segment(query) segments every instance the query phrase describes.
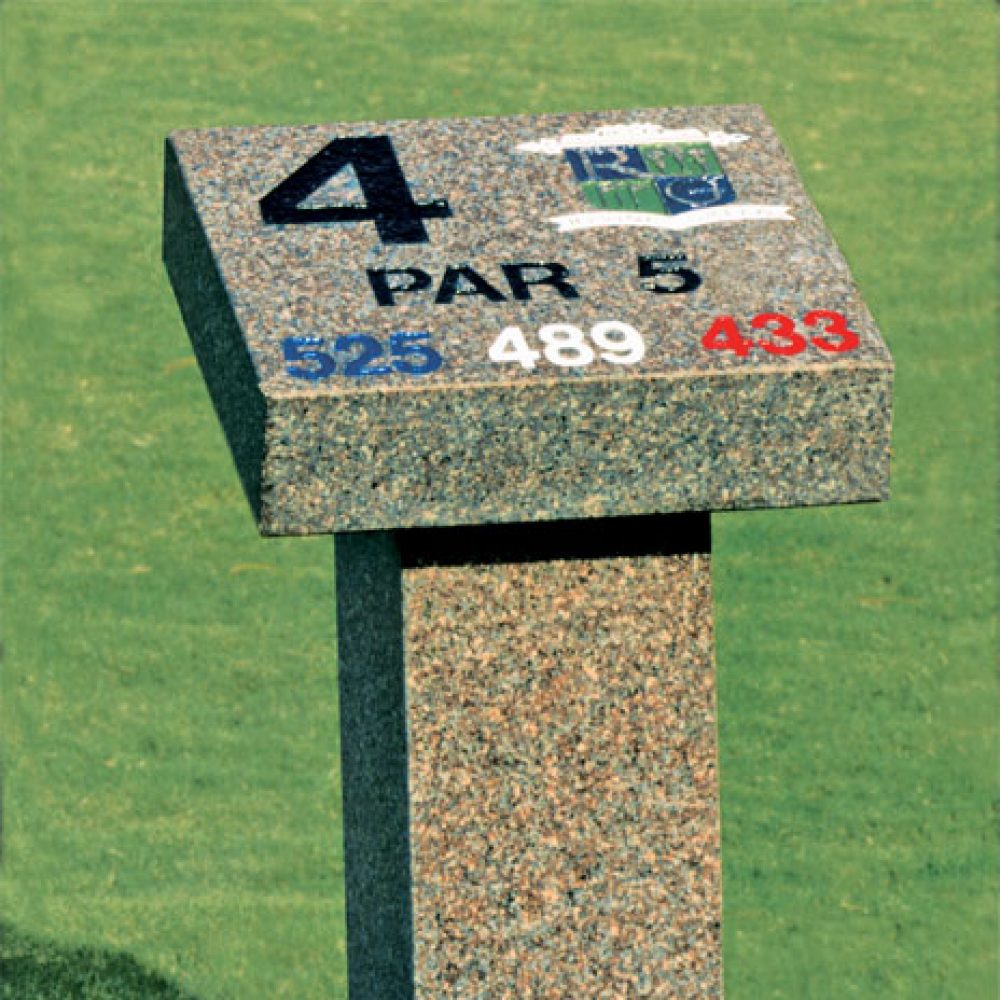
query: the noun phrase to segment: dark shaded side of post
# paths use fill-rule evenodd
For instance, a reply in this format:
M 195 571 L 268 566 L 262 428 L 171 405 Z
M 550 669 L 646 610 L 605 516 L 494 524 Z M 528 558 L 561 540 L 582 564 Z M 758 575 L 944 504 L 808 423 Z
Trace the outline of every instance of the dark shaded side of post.
M 412 1000 L 414 992 L 405 675 L 401 566 L 391 532 L 367 532 L 337 535 L 335 545 L 343 813 L 350 1000 Z

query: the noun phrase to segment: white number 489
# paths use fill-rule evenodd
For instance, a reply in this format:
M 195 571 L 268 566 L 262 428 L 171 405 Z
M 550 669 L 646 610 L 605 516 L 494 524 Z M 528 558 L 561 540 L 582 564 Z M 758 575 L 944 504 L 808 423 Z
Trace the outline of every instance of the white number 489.
M 490 346 L 488 353 L 489 358 L 496 363 L 518 363 L 527 370 L 533 370 L 541 356 L 554 365 L 564 367 L 587 366 L 595 360 L 595 347 L 603 360 L 619 365 L 636 363 L 645 356 L 645 344 L 639 332 L 629 324 L 617 321 L 602 321 L 593 325 L 589 332 L 589 343 L 580 327 L 564 323 L 546 324 L 539 329 L 537 339 L 543 346 L 542 351 L 531 347 L 520 327 L 514 326 L 505 327 Z

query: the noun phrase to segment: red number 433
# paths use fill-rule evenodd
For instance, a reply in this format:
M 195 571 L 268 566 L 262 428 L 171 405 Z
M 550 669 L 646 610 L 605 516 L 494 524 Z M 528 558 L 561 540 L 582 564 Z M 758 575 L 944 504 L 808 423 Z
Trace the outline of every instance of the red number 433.
M 766 333 L 754 339 L 742 335 L 735 319 L 730 314 L 717 317 L 701 340 L 703 347 L 710 350 L 732 351 L 739 357 L 746 357 L 752 348 L 758 347 L 768 353 L 785 356 L 798 354 L 807 347 L 807 338 L 798 332 L 794 320 L 785 314 L 766 312 L 755 315 L 750 322 L 751 329 Z M 824 352 L 842 353 L 858 348 L 860 340 L 858 333 L 848 328 L 846 318 L 837 311 L 818 309 L 805 314 L 802 321 L 805 327 L 821 330 L 809 337 L 808 342 Z

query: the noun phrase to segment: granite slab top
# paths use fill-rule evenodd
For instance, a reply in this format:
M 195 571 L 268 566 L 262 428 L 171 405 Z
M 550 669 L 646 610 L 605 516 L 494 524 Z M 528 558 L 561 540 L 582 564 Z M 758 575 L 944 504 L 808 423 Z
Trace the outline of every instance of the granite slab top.
M 745 105 L 507 117 L 209 129 L 174 132 L 167 141 L 164 256 L 195 349 L 260 528 L 269 535 L 878 500 L 887 497 L 892 361 L 842 255 L 761 108 Z

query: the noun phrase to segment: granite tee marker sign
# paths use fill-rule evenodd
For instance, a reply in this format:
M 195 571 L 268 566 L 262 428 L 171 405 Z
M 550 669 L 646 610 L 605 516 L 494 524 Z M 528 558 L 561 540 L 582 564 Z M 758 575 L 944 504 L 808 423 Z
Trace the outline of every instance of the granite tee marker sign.
M 741 106 L 504 118 L 223 129 L 174 133 L 167 142 L 166 257 L 194 342 L 262 532 L 282 534 L 877 500 L 887 495 L 891 361 L 840 253 L 760 108 Z
M 195 351 L 263 534 L 334 532 L 350 1000 L 522 997 L 720 997 L 722 992 L 720 859 L 711 609 L 709 510 L 871 501 L 887 498 L 892 362 L 844 261 L 760 108 L 736 106 L 441 121 L 409 121 L 175 132 L 166 145 L 164 257 Z

